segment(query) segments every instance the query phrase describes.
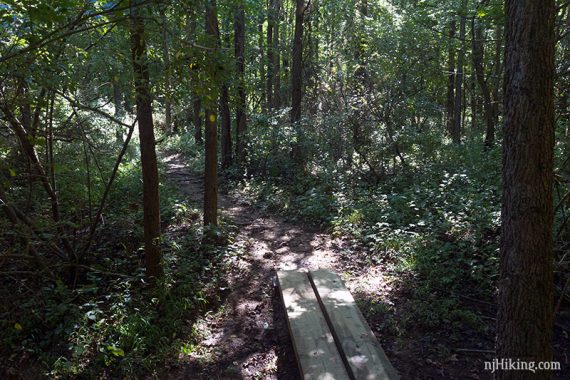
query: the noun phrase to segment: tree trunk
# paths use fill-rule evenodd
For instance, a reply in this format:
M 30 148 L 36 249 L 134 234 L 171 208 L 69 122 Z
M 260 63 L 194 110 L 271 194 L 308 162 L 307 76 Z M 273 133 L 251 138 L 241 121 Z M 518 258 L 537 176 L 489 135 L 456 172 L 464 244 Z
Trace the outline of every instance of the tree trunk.
M 494 142 L 495 127 L 494 114 L 492 104 L 491 93 L 489 89 L 487 81 L 485 77 L 483 64 L 484 58 L 483 32 L 481 26 L 474 17 L 472 21 L 472 58 L 476 79 L 483 95 L 483 110 L 485 117 L 486 130 L 485 135 L 485 149 L 490 149 Z
M 501 251 L 497 329 L 497 357 L 532 362 L 552 361 L 553 295 L 553 246 L 552 235 L 553 213 L 553 156 L 554 134 L 553 83 L 554 73 L 554 17 L 555 9 L 553 0 L 528 1 L 506 0 L 505 109 L 505 121 L 503 145 L 503 182 Z M 498 379 L 550 379 L 553 373 L 546 371 L 507 371 L 498 371 Z
M 192 118 L 194 126 L 194 138 L 196 144 L 203 144 L 204 142 L 202 136 L 202 118 L 200 114 L 201 110 L 201 99 L 196 95 L 193 96 L 192 111 Z
M 494 77 L 492 95 L 493 116 L 495 125 L 497 125 L 499 120 L 500 108 L 501 103 L 500 98 L 500 91 L 502 88 L 503 67 L 502 63 L 503 51 L 503 44 L 502 46 L 503 38 L 502 23 L 498 23 L 496 28 L 495 35 L 496 40 L 495 43 L 494 64 L 493 73 Z
M 275 0 L 269 0 L 268 7 L 267 45 L 267 75 L 266 82 L 267 104 L 268 109 L 270 110 L 274 108 L 273 99 L 274 68 L 275 65 L 274 58 L 274 48 L 273 44 L 275 24 Z
M 232 162 L 232 153 L 231 130 L 231 118 L 229 106 L 229 92 L 227 84 L 223 84 L 221 91 L 220 105 L 221 121 L 221 163 L 223 168 L 227 168 L 231 166 Z
M 124 114 L 124 109 L 122 103 L 122 97 L 121 88 L 119 84 L 116 76 L 112 76 L 111 81 L 113 93 L 114 115 L 114 117 L 119 118 L 121 118 Z
M 146 274 L 150 279 L 158 277 L 162 274 L 160 242 L 160 212 L 159 183 L 155 145 L 150 84 L 144 33 L 144 22 L 139 13 L 136 0 L 132 1 L 131 17 L 131 38 L 132 60 L 136 92 L 136 109 L 139 131 L 143 185 L 143 215 Z
M 162 45 L 162 51 L 164 64 L 165 88 L 164 98 L 165 114 L 165 130 L 168 135 L 172 132 L 172 111 L 171 90 L 172 92 L 171 67 L 169 53 L 168 38 L 167 23 L 168 21 L 166 16 L 165 9 L 161 9 L 161 19 L 163 24 Z
M 302 138 L 301 135 L 302 131 L 299 123 L 301 119 L 302 90 L 303 82 L 302 74 L 303 66 L 303 58 L 302 54 L 303 50 L 303 25 L 305 9 L 305 0 L 296 0 L 295 25 L 292 53 L 291 84 L 292 94 L 291 124 L 297 133 L 297 142 L 293 145 L 292 154 L 293 159 L 298 167 L 304 166 L 304 154 L 301 142 Z
M 231 122 L 231 117 L 229 105 L 229 90 L 227 82 L 223 82 L 221 88 L 220 95 L 220 111 L 221 123 L 220 127 L 221 141 L 221 164 L 223 169 L 229 168 L 232 164 L 233 161 L 232 156 Z M 220 49 L 222 48 L 222 43 L 217 16 L 216 18 L 217 44 Z M 224 45 L 228 45 L 229 41 L 224 41 Z
M 263 30 L 264 18 L 260 17 L 258 25 L 258 56 L 260 60 L 259 69 L 259 80 L 261 91 L 261 95 L 260 93 L 261 98 L 260 102 L 262 111 L 265 111 L 267 108 L 267 99 L 265 91 L 266 75 L 265 69 L 264 54 L 264 37 Z
M 204 226 L 217 226 L 217 195 L 218 191 L 217 168 L 217 119 L 215 111 L 215 101 L 206 105 L 205 114 L 206 119 L 205 126 L 205 158 L 204 181 Z M 213 43 L 214 53 L 218 52 L 218 45 L 216 42 L 219 36 L 218 29 L 216 4 L 215 0 L 209 0 L 206 5 L 205 20 L 205 27 L 206 33 L 210 38 Z M 211 54 L 210 58 L 213 60 L 216 54 Z
M 245 13 L 243 0 L 237 6 L 235 11 L 234 26 L 234 41 L 236 65 L 236 69 L 238 78 L 237 93 L 238 94 L 236 116 L 236 142 L 235 153 L 238 164 L 242 164 L 244 157 L 244 135 L 246 128 L 246 105 L 245 80 L 245 60 L 244 56 L 245 46 Z
M 281 10 L 281 0 L 273 0 L 275 5 L 274 22 L 274 28 L 272 42 L 273 56 L 274 54 L 273 61 L 274 62 L 273 69 L 273 75 L 274 81 L 273 86 L 273 104 L 275 108 L 279 108 L 281 105 L 281 96 L 280 61 L 281 57 L 279 40 L 280 42 L 280 32 Z
M 455 98 L 454 100 L 455 78 L 455 51 L 453 41 L 455 37 L 456 27 L 456 23 L 454 19 L 450 24 L 449 33 L 450 38 L 448 52 L 448 86 L 447 91 L 446 114 L 446 125 L 447 131 L 451 136 L 454 128 L 454 106 Z
M 305 0 L 296 0 L 295 26 L 292 53 L 291 81 L 292 91 L 292 100 L 291 123 L 295 124 L 299 122 L 301 118 L 302 86 L 302 68 L 303 64 L 302 57 L 303 47 L 302 43 L 303 37 L 303 25 L 305 9 Z
M 457 68 L 455 86 L 454 116 L 454 126 L 452 136 L 453 142 L 456 144 L 460 144 L 461 140 L 462 115 L 463 95 L 462 91 L 464 58 L 465 54 L 465 46 L 466 14 L 465 16 L 467 0 L 463 0 L 461 9 L 460 32 L 460 48 L 458 53 Z

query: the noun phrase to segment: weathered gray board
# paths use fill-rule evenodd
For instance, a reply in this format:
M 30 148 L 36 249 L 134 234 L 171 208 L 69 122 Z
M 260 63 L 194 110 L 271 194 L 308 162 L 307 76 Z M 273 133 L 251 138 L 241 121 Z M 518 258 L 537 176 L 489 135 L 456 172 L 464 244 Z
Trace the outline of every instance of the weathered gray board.
M 316 291 L 318 298 L 334 337 L 350 369 L 352 378 L 360 380 L 399 379 L 398 374 L 389 361 L 380 345 L 358 308 L 351 294 L 346 288 L 340 277 L 329 271 L 320 269 L 309 273 L 310 278 Z
M 287 315 L 287 318 L 295 352 L 302 376 L 306 380 L 339 380 L 350 379 L 347 371 L 338 351 L 307 274 L 296 271 L 279 271 L 277 275 L 280 291 Z

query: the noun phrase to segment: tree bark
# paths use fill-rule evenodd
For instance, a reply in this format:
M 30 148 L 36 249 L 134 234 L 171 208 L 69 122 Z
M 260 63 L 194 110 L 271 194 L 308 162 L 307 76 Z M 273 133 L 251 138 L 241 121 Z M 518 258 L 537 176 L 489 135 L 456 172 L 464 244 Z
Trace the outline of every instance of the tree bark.
M 552 361 L 553 295 L 553 246 L 552 235 L 553 213 L 553 157 L 554 135 L 553 83 L 554 75 L 554 47 L 555 43 L 554 24 L 555 5 L 553 0 L 528 1 L 506 0 L 505 109 L 505 124 L 503 144 L 503 179 L 501 253 L 497 328 L 497 357 L 525 361 Z M 547 371 L 498 371 L 498 379 L 550 379 L 553 373 Z
M 155 141 L 152 110 L 152 101 L 150 91 L 150 83 L 147 59 L 144 22 L 137 5 L 137 0 L 133 0 L 131 12 L 131 38 L 132 60 L 136 92 L 136 111 L 138 122 L 140 144 L 143 185 L 143 213 L 146 277 L 153 279 L 162 275 L 160 243 L 160 210 L 159 183 L 155 145 Z

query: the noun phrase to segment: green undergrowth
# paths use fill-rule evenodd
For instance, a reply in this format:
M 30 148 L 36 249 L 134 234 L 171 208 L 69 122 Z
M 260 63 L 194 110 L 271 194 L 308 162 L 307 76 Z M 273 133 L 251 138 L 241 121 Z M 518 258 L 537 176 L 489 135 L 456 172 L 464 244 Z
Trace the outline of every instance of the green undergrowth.
M 292 180 L 278 176 L 251 177 L 241 178 L 233 183 L 235 195 L 252 203 L 299 220 L 322 225 L 334 235 L 346 237 L 365 249 L 365 260 L 371 266 L 382 266 L 385 272 L 399 282 L 398 290 L 409 300 L 406 315 L 399 317 L 401 326 L 408 318 L 415 327 L 422 325 L 427 328 L 455 323 L 477 326 L 478 317 L 465 302 L 464 297 L 492 301 L 497 277 L 500 210 L 500 152 L 497 148 L 483 155 L 478 147 L 441 146 L 437 158 L 430 162 L 417 162 L 371 184 L 371 176 L 354 171 L 345 173 L 333 166 L 315 169 L 297 176 Z M 342 257 L 349 262 L 353 256 L 349 253 Z
M 154 287 L 145 282 L 141 223 L 143 210 L 138 206 L 141 194 L 139 167 L 137 161 L 124 164 L 112 193 L 104 224 L 94 246 L 85 261 L 86 270 L 81 271 L 75 287 L 61 280 L 39 279 L 19 281 L 15 286 L 19 291 L 9 296 L 15 308 L 3 311 L 0 321 L 2 332 L 2 357 L 7 358 L 2 364 L 7 374 L 21 374 L 24 367 L 34 368 L 33 373 L 54 378 L 131 378 L 156 373 L 159 364 L 177 357 L 183 345 L 192 344 L 192 335 L 188 327 L 203 311 L 218 308 L 224 295 L 226 274 L 233 259 L 243 252 L 232 243 L 237 229 L 233 226 L 224 222 L 215 233 L 223 238 L 218 245 L 201 244 L 202 231 L 200 211 L 175 190 L 161 181 L 163 232 L 162 249 L 165 275 Z

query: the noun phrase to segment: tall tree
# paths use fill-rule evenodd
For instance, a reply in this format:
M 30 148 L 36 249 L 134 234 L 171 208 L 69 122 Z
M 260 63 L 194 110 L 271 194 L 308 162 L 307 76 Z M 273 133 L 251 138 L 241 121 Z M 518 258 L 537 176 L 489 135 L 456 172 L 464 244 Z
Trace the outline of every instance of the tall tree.
M 140 13 L 140 5 L 137 0 L 133 0 L 131 10 L 131 39 L 132 61 L 136 92 L 136 111 L 139 131 L 143 185 L 143 215 L 146 274 L 150 279 L 162 275 L 160 243 L 160 210 L 159 185 L 152 108 L 152 104 L 145 38 L 145 29 L 144 20 Z
M 268 6 L 267 27 L 267 76 L 266 81 L 267 105 L 270 110 L 274 107 L 273 100 L 274 91 L 273 93 L 274 78 L 275 73 L 274 71 L 275 65 L 274 44 L 274 40 L 277 36 L 274 34 L 276 21 L 275 12 L 276 0 L 269 0 Z
M 455 83 L 455 51 L 453 42 L 455 37 L 456 27 L 456 20 L 451 20 L 449 28 L 449 33 L 448 62 L 447 70 L 448 82 L 447 92 L 446 113 L 446 124 L 447 132 L 452 135 L 455 123 L 454 122 Z
M 274 82 L 272 86 L 273 90 L 273 105 L 277 108 L 281 106 L 281 72 L 280 74 L 281 67 L 280 60 L 281 62 L 280 45 L 280 32 L 281 10 L 281 0 L 273 0 L 275 8 L 274 20 L 274 28 L 272 40 L 273 58 L 273 72 Z
M 291 119 L 291 123 L 299 135 L 302 133 L 299 123 L 301 119 L 301 109 L 303 90 L 303 38 L 304 16 L 306 9 L 305 0 L 296 0 L 295 17 L 295 25 L 292 52 L 291 83 L 292 98 Z M 293 146 L 293 150 L 292 155 L 295 162 L 298 166 L 304 165 L 303 150 L 299 136 L 297 142 Z
M 168 21 L 166 15 L 166 8 L 161 6 L 160 11 L 162 26 L 162 51 L 164 67 L 164 71 L 165 89 L 164 93 L 165 125 L 165 130 L 168 134 L 172 132 L 172 88 L 171 69 L 169 45 L 168 30 Z
M 195 90 L 191 90 L 191 98 L 192 106 L 187 108 L 187 118 L 192 121 L 194 128 L 194 139 L 196 144 L 202 144 L 204 143 L 202 135 L 202 117 L 201 113 L 202 109 L 202 102 L 200 97 L 196 94 Z M 189 36 L 189 40 L 196 39 L 196 34 L 197 24 L 196 20 L 198 16 L 196 10 L 193 9 L 188 16 L 187 21 L 187 27 Z
M 504 36 L 503 34 L 502 23 L 498 22 L 495 31 L 495 41 L 493 65 L 493 75 L 494 79 L 492 82 L 492 105 L 494 124 L 497 125 L 499 120 L 500 106 L 501 102 L 499 98 L 500 94 L 499 90 L 501 89 L 503 67 L 502 63 L 503 51 L 503 40 Z M 485 139 L 487 146 L 492 146 L 495 138 L 495 130 L 486 132 Z
M 229 86 L 225 77 L 221 85 L 220 98 L 220 111 L 221 121 L 220 130 L 221 134 L 220 138 L 221 150 L 221 162 L 222 168 L 227 168 L 231 166 L 233 160 L 232 157 L 231 121 L 231 115 L 229 105 Z M 217 38 L 217 46 L 219 50 L 222 46 L 222 42 L 217 17 L 216 20 L 216 29 L 218 33 Z M 226 41 L 224 41 L 224 45 L 226 45 Z
M 246 128 L 246 104 L 245 79 L 245 19 L 244 0 L 240 0 L 235 9 L 234 22 L 234 40 L 236 67 L 237 75 L 238 79 L 237 92 L 238 97 L 237 101 L 236 120 L 236 134 L 235 154 L 238 164 L 243 163 L 244 153 L 244 135 Z
M 295 23 L 292 53 L 291 82 L 292 99 L 291 120 L 292 124 L 298 123 L 301 118 L 302 86 L 303 82 L 302 74 L 303 64 L 303 32 L 304 16 L 306 9 L 305 0 L 296 0 L 295 17 Z
M 205 160 L 204 183 L 204 226 L 217 226 L 217 202 L 218 190 L 217 167 L 217 130 L 216 101 L 205 104 L 205 114 L 206 118 L 205 127 Z M 218 48 L 218 38 L 219 34 L 218 30 L 216 0 L 208 0 L 205 13 L 205 29 L 206 33 L 209 37 L 210 44 L 214 51 L 209 53 L 209 59 L 212 61 L 216 59 Z M 215 82 L 217 72 L 217 65 L 212 62 L 211 67 L 214 67 L 213 72 L 210 72 L 210 81 Z
M 266 110 L 267 106 L 267 97 L 264 84 L 266 80 L 265 62 L 264 55 L 264 36 L 263 32 L 264 18 L 261 14 L 258 21 L 258 56 L 260 61 L 258 67 L 259 65 L 259 72 L 260 94 L 260 102 L 262 110 Z
M 486 127 L 485 140 L 485 148 L 488 149 L 492 147 L 494 140 L 495 125 L 494 110 L 492 104 L 491 92 L 489 88 L 487 80 L 485 76 L 484 63 L 484 39 L 482 26 L 475 16 L 472 20 L 472 57 L 473 65 L 477 82 L 481 90 L 483 97 L 483 109 Z
M 227 168 L 231 166 L 232 162 L 232 151 L 231 128 L 231 116 L 229 106 L 229 90 L 227 84 L 223 83 L 221 89 L 220 106 L 221 124 L 220 128 L 221 132 L 220 145 L 221 143 L 221 162 L 222 168 Z
M 460 48 L 458 52 L 457 64 L 457 68 L 455 76 L 455 89 L 454 112 L 454 127 L 452 131 L 452 138 L 454 143 L 459 144 L 461 140 L 462 115 L 463 103 L 463 75 L 465 51 L 466 18 L 467 4 L 467 0 L 462 0 L 462 4 L 460 12 L 460 31 L 459 38 Z
M 554 0 L 506 0 L 505 107 L 505 120 L 503 146 L 503 184 L 501 250 L 497 339 L 497 356 L 501 358 L 511 358 L 523 361 L 552 361 L 553 290 L 553 246 L 552 235 L 553 213 L 553 157 L 554 135 L 553 83 L 554 75 L 554 21 L 555 7 Z M 549 372 L 507 371 L 498 373 L 498 379 L 547 379 L 552 377 Z

